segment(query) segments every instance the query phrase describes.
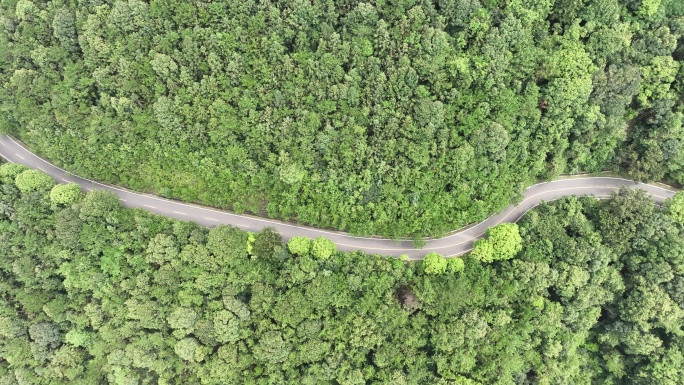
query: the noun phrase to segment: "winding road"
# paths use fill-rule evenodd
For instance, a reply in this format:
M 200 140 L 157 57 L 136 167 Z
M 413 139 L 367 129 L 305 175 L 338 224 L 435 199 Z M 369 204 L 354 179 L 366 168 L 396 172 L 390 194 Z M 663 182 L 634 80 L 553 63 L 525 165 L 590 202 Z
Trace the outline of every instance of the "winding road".
M 390 239 L 357 237 L 341 232 L 317 229 L 248 215 L 240 215 L 191 204 L 161 198 L 128 190 L 82 178 L 53 165 L 34 154 L 16 140 L 8 136 L 0 136 L 0 155 L 8 161 L 21 164 L 43 171 L 51 176 L 59 183 L 73 182 L 79 184 L 83 190 L 104 189 L 112 191 L 119 196 L 123 205 L 132 208 L 140 208 L 169 217 L 186 221 L 193 221 L 207 227 L 226 224 L 250 231 L 258 231 L 266 227 L 274 227 L 286 240 L 296 235 L 314 238 L 322 235 L 335 242 L 340 250 L 346 251 L 361 250 L 370 254 L 399 256 L 406 253 L 411 259 L 420 259 L 429 252 L 436 252 L 446 256 L 458 256 L 471 250 L 473 242 L 481 237 L 488 228 L 503 222 L 516 222 L 528 211 L 543 201 L 550 201 L 569 195 L 592 195 L 598 198 L 605 198 L 622 186 L 643 189 L 659 203 L 673 196 L 676 191 L 651 184 L 643 184 L 625 179 L 610 177 L 581 177 L 557 180 L 533 185 L 524 191 L 522 202 L 517 205 L 511 205 L 501 213 L 494 215 L 479 223 L 442 238 L 429 240 L 422 249 L 415 249 L 411 241 L 395 241 Z

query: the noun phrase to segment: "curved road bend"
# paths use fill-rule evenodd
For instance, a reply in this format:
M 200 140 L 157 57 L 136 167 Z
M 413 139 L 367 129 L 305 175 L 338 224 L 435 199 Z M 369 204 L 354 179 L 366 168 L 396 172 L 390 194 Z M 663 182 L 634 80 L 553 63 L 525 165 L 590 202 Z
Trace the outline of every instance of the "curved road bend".
M 427 252 L 435 252 L 448 256 L 457 256 L 471 250 L 473 242 L 480 237 L 490 227 L 502 222 L 516 222 L 529 210 L 543 201 L 551 201 L 567 195 L 592 195 L 600 198 L 606 197 L 623 186 L 643 189 L 659 203 L 674 195 L 674 191 L 648 184 L 642 184 L 629 180 L 611 177 L 592 177 L 565 179 L 536 184 L 525 190 L 523 194 L 524 200 L 516 206 L 512 205 L 501 213 L 490 217 L 482 222 L 445 237 L 428 241 L 423 249 L 414 248 L 411 241 L 395 241 L 388 239 L 356 237 L 345 233 L 295 225 L 258 217 L 230 213 L 190 204 L 173 201 L 96 182 L 76 176 L 51 164 L 32 153 L 24 146 L 8 136 L 0 136 L 0 156 L 11 162 L 23 164 L 51 175 L 59 183 L 76 182 L 83 190 L 102 189 L 110 190 L 119 196 L 124 206 L 132 208 L 141 208 L 166 216 L 185 221 L 194 221 L 206 227 L 213 227 L 220 224 L 227 224 L 251 231 L 256 231 L 269 226 L 274 227 L 286 240 L 296 235 L 314 238 L 322 235 L 334 241 L 341 251 L 361 250 L 370 254 L 399 256 L 406 253 L 412 259 L 421 259 Z

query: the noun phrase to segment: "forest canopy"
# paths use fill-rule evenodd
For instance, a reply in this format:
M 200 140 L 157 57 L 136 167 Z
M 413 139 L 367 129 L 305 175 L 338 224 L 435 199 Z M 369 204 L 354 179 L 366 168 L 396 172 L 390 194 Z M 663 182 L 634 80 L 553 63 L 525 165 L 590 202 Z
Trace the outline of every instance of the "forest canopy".
M 514 201 L 527 184 L 560 174 L 613 169 L 641 180 L 668 179 L 684 183 L 682 102 L 684 3 L 678 0 L 538 0 L 400 0 L 396 1 L 266 0 L 225 1 L 57 0 L 52 1 L 4 0 L 0 4 L 0 131 L 12 133 L 56 163 L 88 177 L 170 197 L 363 234 L 398 236 L 438 235 L 478 220 Z
M 224 225 L 208 230 L 193 223 L 168 219 L 143 210 L 122 208 L 112 193 L 100 190 L 77 195 L 69 185 L 23 190 L 16 186 L 25 169 L 0 165 L 0 385 L 180 384 L 456 384 L 479 385 L 530 384 L 647 384 L 678 385 L 684 383 L 684 246 L 681 197 L 661 208 L 641 191 L 622 190 L 609 201 L 569 197 L 530 211 L 517 228 L 505 227 L 490 233 L 490 240 L 518 233 L 523 245 L 512 255 L 487 263 L 471 256 L 446 260 L 435 253 L 418 263 L 383 256 L 338 252 L 324 239 L 293 238 L 290 249 L 274 231 L 267 229 L 255 234 Z

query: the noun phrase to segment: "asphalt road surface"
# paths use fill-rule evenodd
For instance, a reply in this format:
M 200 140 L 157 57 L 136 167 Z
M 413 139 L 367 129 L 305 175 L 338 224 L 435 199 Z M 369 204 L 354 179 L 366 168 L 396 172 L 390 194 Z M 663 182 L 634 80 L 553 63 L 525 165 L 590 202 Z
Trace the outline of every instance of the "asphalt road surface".
M 324 230 L 252 216 L 234 214 L 196 205 L 188 204 L 139 193 L 82 178 L 55 166 L 32 153 L 23 145 L 9 136 L 0 136 L 0 156 L 11 162 L 23 164 L 51 175 L 59 183 L 76 182 L 83 190 L 102 189 L 110 190 L 119 196 L 123 205 L 132 208 L 140 208 L 169 217 L 186 221 L 193 221 L 207 227 L 212 227 L 222 224 L 232 225 L 248 231 L 258 231 L 266 227 L 274 227 L 286 240 L 296 235 L 314 238 L 322 235 L 336 243 L 339 249 L 344 251 L 361 250 L 370 254 L 399 256 L 406 253 L 411 259 L 420 259 L 429 252 L 436 252 L 446 256 L 458 256 L 471 250 L 473 242 L 481 237 L 488 228 L 503 222 L 516 222 L 529 210 L 543 201 L 550 201 L 569 195 L 592 195 L 598 198 L 605 198 L 622 186 L 643 189 L 659 203 L 672 196 L 676 193 L 670 189 L 650 184 L 643 184 L 624 179 L 611 177 L 582 177 L 557 180 L 533 185 L 523 192 L 523 201 L 517 205 L 511 205 L 501 213 L 494 215 L 479 223 L 442 238 L 429 240 L 422 249 L 414 248 L 411 241 L 395 241 L 390 239 L 355 237 L 342 232 Z

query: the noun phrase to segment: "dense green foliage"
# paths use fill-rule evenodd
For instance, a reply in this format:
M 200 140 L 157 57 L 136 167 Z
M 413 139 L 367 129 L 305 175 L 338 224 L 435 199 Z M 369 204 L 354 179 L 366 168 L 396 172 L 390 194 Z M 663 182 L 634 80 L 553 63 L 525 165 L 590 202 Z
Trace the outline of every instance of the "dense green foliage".
M 315 257 L 319 259 L 327 259 L 331 257 L 337 250 L 336 245 L 330 240 L 324 237 L 320 236 L 312 242 L 311 250 L 311 254 Z
M 185 200 L 367 234 L 435 235 L 481 219 L 510 203 L 527 183 L 562 173 L 619 167 L 638 179 L 670 178 L 684 183 L 684 136 L 681 111 L 684 3 L 678 0 L 511 0 L 285 1 L 251 0 L 240 1 L 5 0 L 0 3 L 0 130 L 12 132 L 57 163 L 87 176 Z
M 605 204 L 589 198 L 568 198 L 532 211 L 519 223 L 524 246 L 515 258 L 484 264 L 471 257 L 446 260 L 435 253 L 420 263 L 358 253 L 319 254 L 315 249 L 330 250 L 323 241 L 302 238 L 285 246 L 278 234 L 268 229 L 254 235 L 226 225 L 207 230 L 195 224 L 162 218 L 144 210 L 121 209 L 111 192 L 92 191 L 68 205 L 53 203 L 50 190 L 19 190 L 13 182 L 0 182 L 0 384 L 90 385 L 95 384 L 419 384 L 680 384 L 684 382 L 684 243 L 683 226 L 641 193 L 625 190 Z M 295 244 L 307 245 L 292 255 L 287 249 Z
M 292 254 L 297 255 L 307 255 L 311 249 L 311 241 L 309 238 L 300 236 L 293 236 L 288 242 L 288 249 Z
M 49 191 L 55 186 L 55 182 L 49 175 L 37 170 L 26 170 L 17 175 L 15 180 L 17 188 L 23 192 L 40 191 Z M 7 166 L 3 168 L 10 168 Z
M 23 165 L 11 163 L 3 163 L 0 167 L 0 182 L 5 183 L 14 183 L 16 176 L 20 174 L 25 171 L 29 170 L 29 168 Z M 0 162 L 4 161 L 0 158 Z
M 442 255 L 435 253 L 428 253 L 424 258 L 421 263 L 423 267 L 423 271 L 427 274 L 444 274 L 447 269 L 447 261 Z
M 79 184 L 74 183 L 69 183 L 67 184 L 62 184 L 56 185 L 51 189 L 49 197 L 51 202 L 55 205 L 69 205 L 78 201 L 81 196 L 81 192 Z
M 684 192 L 678 192 L 675 196 L 667 200 L 664 205 L 667 209 L 670 217 L 676 222 L 680 224 L 684 225 Z
M 486 237 L 475 242 L 471 256 L 482 262 L 487 263 L 498 260 L 507 260 L 513 258 L 522 248 L 522 239 L 520 235 L 518 225 L 514 223 L 503 223 L 491 228 L 487 230 Z

